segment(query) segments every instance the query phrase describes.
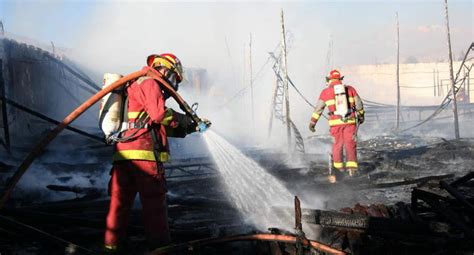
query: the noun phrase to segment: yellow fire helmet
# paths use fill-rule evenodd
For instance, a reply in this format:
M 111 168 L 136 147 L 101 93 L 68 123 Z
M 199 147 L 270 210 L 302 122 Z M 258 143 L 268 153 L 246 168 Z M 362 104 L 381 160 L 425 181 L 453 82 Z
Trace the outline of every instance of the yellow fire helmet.
M 165 67 L 177 74 L 177 81 L 178 83 L 182 81 L 183 79 L 183 68 L 181 62 L 174 54 L 168 53 L 164 53 L 159 55 L 157 54 L 153 54 L 147 57 L 147 65 L 154 68 L 154 67 L 158 67 L 160 66 Z

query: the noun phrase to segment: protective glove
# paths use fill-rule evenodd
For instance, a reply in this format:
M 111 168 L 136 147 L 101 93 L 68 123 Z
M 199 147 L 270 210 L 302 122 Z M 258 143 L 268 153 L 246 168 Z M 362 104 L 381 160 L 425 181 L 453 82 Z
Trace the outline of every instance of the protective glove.
M 362 109 L 361 109 L 356 112 L 357 116 L 358 122 L 359 125 L 363 123 L 364 123 L 365 119 L 365 111 Z
M 316 131 L 315 128 L 316 123 L 314 123 L 310 122 L 309 126 L 309 130 L 312 132 L 315 132 Z

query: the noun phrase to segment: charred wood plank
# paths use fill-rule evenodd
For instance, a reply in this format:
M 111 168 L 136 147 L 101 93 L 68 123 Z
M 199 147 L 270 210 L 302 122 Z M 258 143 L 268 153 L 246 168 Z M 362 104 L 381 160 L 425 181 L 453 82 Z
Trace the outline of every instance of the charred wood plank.
M 450 182 L 450 186 L 455 187 L 459 186 L 465 183 L 474 178 L 474 172 L 471 172 L 462 177 L 456 180 L 451 183 Z
M 474 206 L 455 188 L 446 182 L 444 181 L 440 181 L 440 187 L 444 189 L 455 198 L 463 204 L 470 213 L 467 215 L 474 216 Z
M 440 201 L 446 202 L 446 198 L 423 190 L 418 189 L 414 189 L 412 193 L 412 205 L 416 211 L 417 204 L 413 205 L 413 202 L 418 203 L 418 200 L 422 200 L 429 205 L 431 209 L 461 230 L 472 240 L 474 240 L 474 233 L 472 229 L 468 227 L 467 222 L 457 213 Z
M 102 194 L 102 190 L 97 188 L 91 187 L 68 186 L 61 185 L 47 185 L 46 187 L 51 190 L 55 191 L 59 191 L 70 192 L 78 194 L 98 194 L 98 195 Z
M 364 185 L 360 187 L 360 189 L 364 189 L 383 188 L 387 188 L 406 185 L 410 185 L 415 184 L 422 183 L 433 180 L 439 180 L 446 179 L 454 177 L 454 174 L 445 174 L 443 175 L 439 175 L 422 177 L 414 179 L 407 180 L 395 182 L 387 183 L 380 183 Z
M 21 207 L 21 209 L 26 210 L 31 210 L 45 212 L 59 212 L 63 213 L 70 212 L 78 212 L 96 210 L 107 210 L 108 206 L 109 206 L 110 200 L 102 200 L 82 201 L 76 199 L 72 200 L 47 203 L 45 203 L 36 205 Z
M 368 233 L 389 232 L 412 233 L 425 233 L 436 234 L 431 231 L 428 224 L 418 223 L 413 223 L 413 222 L 387 218 L 378 217 L 374 217 L 358 214 L 351 214 L 333 211 L 313 210 L 305 210 L 303 217 L 305 222 L 324 226 L 337 228 L 356 229 L 362 230 Z

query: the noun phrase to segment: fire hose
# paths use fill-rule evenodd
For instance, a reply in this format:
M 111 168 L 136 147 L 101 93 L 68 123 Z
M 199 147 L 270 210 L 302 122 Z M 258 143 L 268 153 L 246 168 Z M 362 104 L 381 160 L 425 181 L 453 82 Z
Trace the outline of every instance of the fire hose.
M 182 244 L 167 246 L 168 247 L 158 248 L 150 254 L 165 254 L 166 252 L 175 251 L 179 249 L 186 249 L 191 250 L 195 247 L 213 244 L 215 244 L 236 241 L 274 241 L 286 243 L 297 243 L 297 236 L 277 234 L 265 234 L 263 233 L 261 234 L 241 235 L 225 237 L 215 238 L 210 238 L 197 240 Z M 310 246 L 314 249 L 318 250 L 322 252 L 337 255 L 342 255 L 346 254 L 345 252 L 334 248 L 316 241 L 312 240 L 302 239 L 302 244 L 306 246 Z
M 9 198 L 12 192 L 21 178 L 33 162 L 36 157 L 40 155 L 49 143 L 63 130 L 89 108 L 106 95 L 121 86 L 142 76 L 148 76 L 159 82 L 164 90 L 177 102 L 182 110 L 193 119 L 201 131 L 211 125 L 203 122 L 186 102 L 167 81 L 162 78 L 160 74 L 150 67 L 144 67 L 142 70 L 134 72 L 120 79 L 101 90 L 91 97 L 81 105 L 74 110 L 39 142 L 27 156 L 10 179 L 4 189 L 0 202 L 0 208 L 2 208 Z

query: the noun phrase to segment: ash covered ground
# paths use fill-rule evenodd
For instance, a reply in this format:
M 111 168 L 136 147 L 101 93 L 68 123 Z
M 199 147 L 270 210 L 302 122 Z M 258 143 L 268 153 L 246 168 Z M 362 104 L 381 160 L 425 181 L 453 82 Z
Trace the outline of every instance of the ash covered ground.
M 409 202 L 412 188 L 421 185 L 429 185 L 430 181 L 434 181 L 462 176 L 472 170 L 474 158 L 474 139 L 448 140 L 438 137 L 402 135 L 377 136 L 359 141 L 359 151 L 361 176 L 344 180 L 333 185 L 327 182 L 328 164 L 327 152 L 332 140 L 327 136 L 312 137 L 306 141 L 309 153 L 290 157 L 280 152 L 262 149 L 246 149 L 245 153 L 279 179 L 295 195 L 299 196 L 303 202 L 302 207 L 316 209 L 336 209 L 353 206 L 356 202 L 364 205 L 375 204 L 394 204 L 399 201 Z M 100 250 L 108 204 L 107 185 L 109 174 L 111 148 L 98 144 L 93 144 L 74 135 L 64 134 L 53 144 L 35 163 L 19 184 L 3 213 L 17 220 L 92 250 Z M 229 201 L 211 158 L 205 153 L 199 157 L 177 158 L 168 165 L 168 193 L 169 219 L 174 243 L 179 243 L 200 238 L 249 233 L 256 230 L 250 225 L 245 224 L 245 215 L 239 214 Z M 1 239 L 0 250 L 3 254 L 65 254 L 63 245 L 53 242 L 43 242 L 37 233 L 3 222 L 4 226 L 0 230 Z M 130 250 L 142 254 L 145 246 L 139 201 L 137 201 L 133 212 L 129 235 Z M 21 161 L 27 148 L 14 147 L 11 156 L 0 158 L 1 184 L 5 183 Z M 206 146 L 197 135 L 192 138 L 195 146 Z M 179 149 L 181 145 L 177 143 L 172 149 Z

